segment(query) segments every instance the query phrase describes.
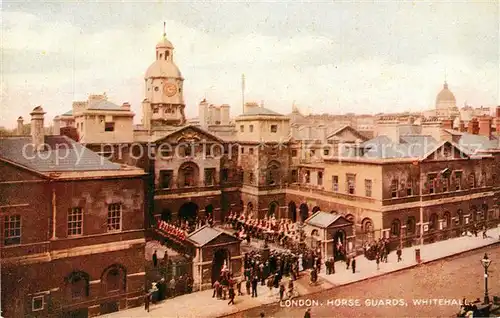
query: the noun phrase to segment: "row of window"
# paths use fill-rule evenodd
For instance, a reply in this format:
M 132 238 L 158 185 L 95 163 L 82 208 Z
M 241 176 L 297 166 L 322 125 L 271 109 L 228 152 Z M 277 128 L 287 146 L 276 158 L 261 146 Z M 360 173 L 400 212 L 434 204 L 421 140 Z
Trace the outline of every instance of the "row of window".
M 295 158 L 298 156 L 298 150 L 294 149 L 292 149 L 291 151 L 291 155 L 294 159 Z M 309 156 L 312 157 L 316 156 L 316 150 L 314 149 L 310 149 L 309 152 Z M 323 149 L 323 155 L 325 156 L 329 156 L 330 154 L 330 149 Z
M 178 178 L 179 182 L 178 187 L 196 187 L 198 179 L 197 168 L 188 165 L 178 170 L 179 172 Z M 159 184 L 161 188 L 166 189 L 172 188 L 174 179 L 174 170 L 160 170 L 159 180 Z M 204 186 L 211 186 L 215 185 L 216 181 L 216 168 L 204 168 Z M 221 171 L 221 181 L 226 183 L 229 179 L 229 169 L 223 168 Z
M 4 246 L 21 244 L 22 226 L 21 215 L 9 215 L 4 217 Z M 83 234 L 83 208 L 79 207 L 75 207 L 68 210 L 67 227 L 67 236 L 78 236 Z M 111 232 L 116 231 L 121 231 L 122 227 L 122 205 L 119 203 L 115 203 L 108 205 L 107 226 L 107 231 Z
M 107 132 L 113 132 L 115 129 L 115 123 L 113 122 L 105 122 L 104 125 L 104 131 Z M 83 122 L 81 123 L 77 123 L 77 129 L 79 129 L 83 134 L 84 130 L 84 124 Z M 101 124 L 104 120 L 105 119 L 101 119 Z
M 277 133 L 278 131 L 278 125 L 270 125 L 270 132 L 273 133 Z M 249 131 L 248 132 L 252 133 L 254 130 L 254 125 L 250 124 L 248 127 Z M 245 132 L 245 125 L 240 125 L 240 131 L 241 133 Z
M 194 153 L 199 153 L 199 147 L 194 147 L 191 145 L 181 145 L 178 149 L 178 155 L 182 157 L 190 157 L 194 156 Z M 213 147 L 209 145 L 206 145 L 205 150 L 205 156 L 219 156 L 222 151 L 221 147 Z M 174 149 L 171 147 L 160 147 L 159 150 L 162 157 L 172 157 L 174 154 Z M 228 150 L 225 148 L 223 148 L 224 154 L 228 154 Z

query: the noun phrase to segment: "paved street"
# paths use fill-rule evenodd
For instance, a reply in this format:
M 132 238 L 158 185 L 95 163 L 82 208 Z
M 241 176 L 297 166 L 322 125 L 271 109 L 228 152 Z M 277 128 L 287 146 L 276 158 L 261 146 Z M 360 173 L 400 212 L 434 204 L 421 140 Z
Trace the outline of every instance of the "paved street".
M 450 317 L 457 313 L 457 306 L 451 305 L 414 305 L 412 300 L 423 299 L 454 299 L 461 300 L 464 296 L 470 300 L 478 297 L 482 298 L 484 287 L 483 275 L 484 271 L 480 261 L 486 251 L 493 261 L 490 267 L 490 295 L 500 295 L 500 284 L 499 280 L 500 266 L 500 247 L 492 247 L 478 251 L 466 253 L 456 257 L 407 270 L 319 293 L 313 296 L 300 297 L 304 300 L 319 300 L 319 306 L 311 306 L 312 317 Z M 261 312 L 265 312 L 265 317 L 302 317 L 307 307 L 298 305 L 288 308 L 282 307 L 289 304 L 265 306 L 228 317 L 258 317 Z M 366 306 L 365 301 L 372 301 L 372 299 L 403 299 L 408 306 Z M 361 307 L 335 306 L 334 300 L 339 301 L 343 299 L 359 300 Z

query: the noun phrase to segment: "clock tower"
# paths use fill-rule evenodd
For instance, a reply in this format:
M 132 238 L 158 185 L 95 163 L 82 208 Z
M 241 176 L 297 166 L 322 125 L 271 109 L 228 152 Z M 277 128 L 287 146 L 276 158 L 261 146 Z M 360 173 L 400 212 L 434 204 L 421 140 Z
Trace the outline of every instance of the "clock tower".
M 143 102 L 143 126 L 150 131 L 158 130 L 162 130 L 170 126 L 180 126 L 184 125 L 185 121 L 183 93 L 183 78 L 177 66 L 175 65 L 173 52 L 174 48 L 172 44 L 166 37 L 165 27 L 164 23 L 164 31 L 162 39 L 156 46 L 156 59 L 147 70 L 145 76 L 145 98 Z

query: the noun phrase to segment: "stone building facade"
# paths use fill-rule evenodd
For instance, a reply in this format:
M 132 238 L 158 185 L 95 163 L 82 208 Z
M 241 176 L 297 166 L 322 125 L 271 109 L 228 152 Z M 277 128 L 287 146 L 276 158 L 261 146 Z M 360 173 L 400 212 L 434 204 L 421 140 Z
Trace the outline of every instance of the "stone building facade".
M 31 136 L 19 136 L 2 139 L 0 143 L 0 205 L 2 238 L 0 245 L 2 272 L 2 313 L 4 317 L 92 316 L 136 306 L 141 303 L 144 290 L 144 218 L 145 214 L 144 187 L 144 170 L 112 163 L 64 136 L 46 136 L 43 132 L 43 109 L 37 106 L 32 113 Z M 55 149 L 67 149 L 65 155 Z

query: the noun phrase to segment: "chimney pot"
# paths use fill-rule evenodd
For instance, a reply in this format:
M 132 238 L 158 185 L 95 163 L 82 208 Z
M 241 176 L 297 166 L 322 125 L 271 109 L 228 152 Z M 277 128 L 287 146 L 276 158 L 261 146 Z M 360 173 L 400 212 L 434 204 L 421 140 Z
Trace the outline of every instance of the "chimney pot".
M 16 130 L 17 135 L 23 135 L 23 129 L 24 123 L 23 125 L 24 120 L 22 116 L 18 117 L 17 122 L 17 132 Z

